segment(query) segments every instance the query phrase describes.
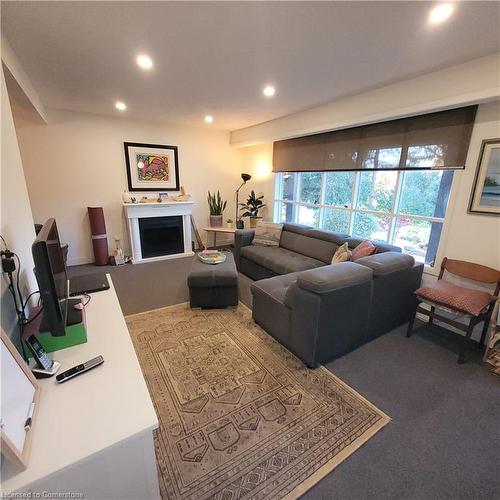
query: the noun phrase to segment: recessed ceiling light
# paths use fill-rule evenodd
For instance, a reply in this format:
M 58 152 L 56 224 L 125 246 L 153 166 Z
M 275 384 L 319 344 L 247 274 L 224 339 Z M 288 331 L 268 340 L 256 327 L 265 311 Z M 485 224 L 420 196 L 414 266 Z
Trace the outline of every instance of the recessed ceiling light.
M 214 119 L 213 116 L 209 115 L 207 115 L 204 117 L 204 121 L 207 123 L 213 123 Z
M 443 22 L 450 17 L 454 10 L 454 5 L 450 3 L 444 3 L 438 5 L 431 10 L 429 17 L 429 21 L 434 24 L 438 24 Z
M 136 59 L 137 64 L 143 69 L 148 70 L 152 68 L 153 64 L 152 60 L 149 56 L 145 55 L 139 55 Z
M 126 103 L 119 101 L 115 103 L 115 108 L 121 111 L 123 111 L 127 109 Z
M 267 85 L 266 88 L 265 86 L 262 92 L 266 97 L 270 97 L 274 96 L 276 91 L 275 87 L 271 85 Z

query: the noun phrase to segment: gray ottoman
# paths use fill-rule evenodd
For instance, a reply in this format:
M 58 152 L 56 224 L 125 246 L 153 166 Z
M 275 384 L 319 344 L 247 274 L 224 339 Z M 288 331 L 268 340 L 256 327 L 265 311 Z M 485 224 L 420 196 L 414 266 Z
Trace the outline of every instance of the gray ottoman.
M 226 260 L 224 263 L 213 265 L 203 263 L 195 255 L 187 280 L 189 291 L 191 307 L 212 308 L 224 308 L 238 305 L 238 274 L 232 253 L 225 252 Z

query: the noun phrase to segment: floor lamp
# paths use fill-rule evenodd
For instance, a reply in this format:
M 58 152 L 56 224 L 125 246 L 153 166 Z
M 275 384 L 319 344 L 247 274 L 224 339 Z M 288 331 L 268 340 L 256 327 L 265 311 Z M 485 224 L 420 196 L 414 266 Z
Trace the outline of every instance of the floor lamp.
M 235 210 L 236 214 L 235 221 L 236 225 L 236 229 L 243 229 L 243 223 L 240 219 L 238 214 L 239 208 L 239 191 L 246 183 L 248 181 L 251 179 L 251 175 L 242 172 L 241 177 L 243 181 L 236 191 L 236 206 Z

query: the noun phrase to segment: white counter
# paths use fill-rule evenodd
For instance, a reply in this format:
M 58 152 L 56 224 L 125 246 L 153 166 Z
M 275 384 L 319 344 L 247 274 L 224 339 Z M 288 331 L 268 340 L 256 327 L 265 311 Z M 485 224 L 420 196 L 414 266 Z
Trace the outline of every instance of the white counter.
M 104 358 L 104 364 L 61 385 L 55 383 L 55 377 L 39 381 L 41 386 L 40 403 L 34 428 L 28 468 L 21 472 L 15 471 L 7 461 L 2 466 L 1 487 L 3 492 L 24 491 L 38 491 L 82 493 L 85 499 L 96 498 L 159 498 L 158 482 L 152 432 L 158 425 L 158 420 L 109 274 L 110 290 L 94 293 L 86 309 L 88 343 L 57 351 L 53 357 L 62 363 L 61 372 L 101 354 Z

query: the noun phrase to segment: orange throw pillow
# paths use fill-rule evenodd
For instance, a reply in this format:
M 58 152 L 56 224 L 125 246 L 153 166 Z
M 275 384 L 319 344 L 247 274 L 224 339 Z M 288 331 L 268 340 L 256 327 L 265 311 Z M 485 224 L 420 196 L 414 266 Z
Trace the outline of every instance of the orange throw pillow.
M 352 250 L 351 255 L 351 259 L 354 261 L 362 257 L 369 256 L 376 253 L 377 247 L 369 240 L 364 240 L 356 247 Z

